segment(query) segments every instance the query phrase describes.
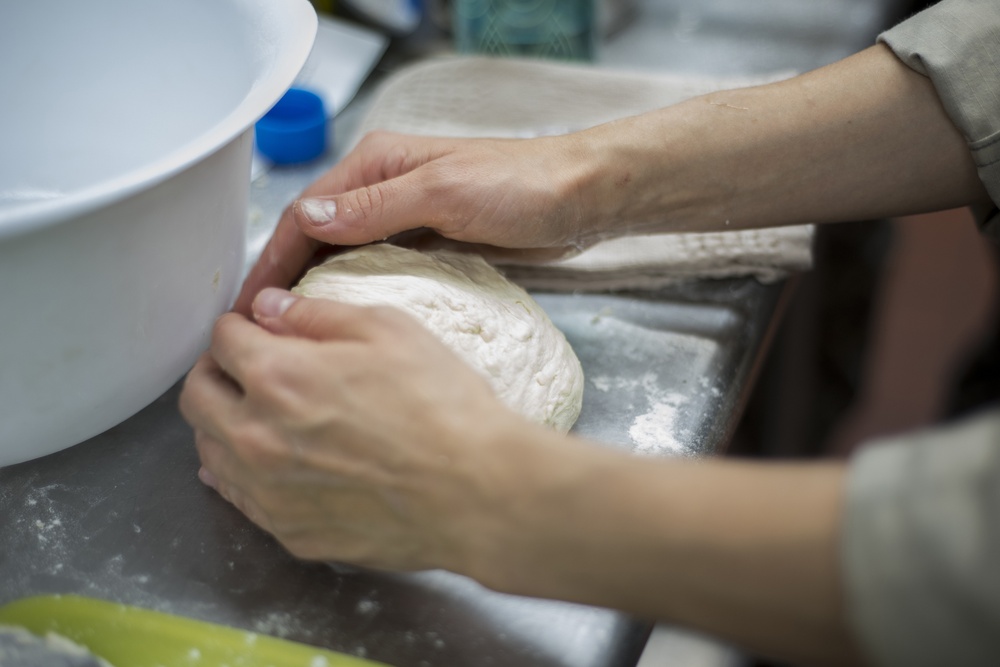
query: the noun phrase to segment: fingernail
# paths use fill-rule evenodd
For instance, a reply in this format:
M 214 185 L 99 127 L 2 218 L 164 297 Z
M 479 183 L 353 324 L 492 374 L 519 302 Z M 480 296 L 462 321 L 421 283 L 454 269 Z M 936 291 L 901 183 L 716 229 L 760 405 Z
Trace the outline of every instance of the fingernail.
M 305 218 L 311 223 L 318 226 L 326 225 L 334 221 L 337 209 L 336 204 L 332 199 L 314 198 L 303 198 L 297 202 L 299 209 Z
M 255 319 L 259 319 L 263 317 L 279 317 L 285 313 L 288 309 L 299 297 L 285 290 L 272 287 L 268 287 L 259 292 L 253 303 L 252 307 Z
M 201 482 L 207 486 L 208 486 L 216 490 L 218 482 L 217 478 L 205 468 L 201 467 L 198 472 L 198 476 Z

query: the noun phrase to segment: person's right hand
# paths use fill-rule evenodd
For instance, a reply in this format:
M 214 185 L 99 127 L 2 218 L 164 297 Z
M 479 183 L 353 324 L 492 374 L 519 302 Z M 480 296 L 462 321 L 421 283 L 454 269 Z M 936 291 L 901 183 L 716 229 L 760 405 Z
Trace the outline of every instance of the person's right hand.
M 584 198 L 588 165 L 581 142 L 576 135 L 530 139 L 446 139 L 377 132 L 367 135 L 354 150 L 304 191 L 301 197 L 284 212 L 274 234 L 244 285 L 235 310 L 246 313 L 255 295 L 266 286 L 289 287 L 322 244 L 358 245 L 380 240 L 413 229 L 427 229 L 449 240 L 474 244 L 489 258 L 511 261 L 538 261 L 568 255 L 587 245 L 599 212 Z

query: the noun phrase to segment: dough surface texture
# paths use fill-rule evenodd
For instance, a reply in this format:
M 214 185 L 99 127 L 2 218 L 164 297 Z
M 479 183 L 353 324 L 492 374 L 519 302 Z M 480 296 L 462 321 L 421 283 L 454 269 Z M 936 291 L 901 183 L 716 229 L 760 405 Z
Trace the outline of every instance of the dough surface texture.
M 423 252 L 377 243 L 333 256 L 307 273 L 292 291 L 302 296 L 326 298 L 358 305 L 385 305 L 400 308 L 418 320 L 454 352 L 487 379 L 500 400 L 530 420 L 565 433 L 573 426 L 581 410 L 584 381 L 581 364 L 564 336 L 527 292 L 509 281 L 479 256 L 443 250 Z

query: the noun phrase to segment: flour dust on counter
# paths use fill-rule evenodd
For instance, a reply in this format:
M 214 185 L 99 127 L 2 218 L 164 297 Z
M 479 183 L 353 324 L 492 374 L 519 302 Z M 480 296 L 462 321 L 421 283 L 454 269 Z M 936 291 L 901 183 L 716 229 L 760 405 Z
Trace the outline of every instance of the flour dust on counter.
M 37 484 L 28 484 L 11 530 L 6 535 L 8 552 L 24 551 L 38 554 L 26 567 L 16 568 L 5 580 L 0 603 L 42 590 L 57 593 L 76 591 L 99 598 L 120 600 L 131 604 L 174 612 L 167 596 L 156 589 L 156 572 L 151 568 L 136 567 L 132 552 L 140 546 L 145 536 L 140 525 L 122 508 L 113 507 L 108 501 L 113 490 L 78 486 L 68 483 Z M 113 536 L 119 548 L 96 559 L 89 558 L 91 545 Z M 0 667 L 7 667 L 1 659 Z
M 685 435 L 689 435 L 682 431 L 678 434 L 678 412 L 688 400 L 680 393 L 671 393 L 666 395 L 654 396 L 651 400 L 655 400 L 649 411 L 635 418 L 629 430 L 629 436 L 635 445 L 634 452 L 638 454 L 659 454 L 658 449 L 665 448 L 672 453 L 682 453 L 686 447 L 683 441 Z
M 703 402 L 721 397 L 721 391 L 707 382 L 705 375 L 718 349 L 717 341 L 705 337 L 671 332 L 655 331 L 615 318 L 613 312 L 605 310 L 591 320 L 591 326 L 617 330 L 614 337 L 622 342 L 619 351 L 626 359 L 634 360 L 636 364 L 623 365 L 619 374 L 605 373 L 588 376 L 589 385 L 606 394 L 615 393 L 628 397 L 628 407 L 631 420 L 627 430 L 633 453 L 644 455 L 686 455 L 695 449 L 695 430 L 685 425 L 686 414 L 698 408 Z M 662 357 L 662 370 L 635 373 L 639 363 L 648 360 L 650 349 Z

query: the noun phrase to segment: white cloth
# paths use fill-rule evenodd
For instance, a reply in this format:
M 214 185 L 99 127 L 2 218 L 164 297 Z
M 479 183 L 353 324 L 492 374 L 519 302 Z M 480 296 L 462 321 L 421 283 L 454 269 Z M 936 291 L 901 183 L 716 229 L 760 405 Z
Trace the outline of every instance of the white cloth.
M 525 137 L 562 134 L 659 108 L 705 93 L 773 81 L 790 75 L 784 72 L 764 79 L 722 79 L 640 74 L 545 61 L 475 57 L 446 57 L 410 66 L 385 81 L 351 145 L 367 132 L 378 129 L 414 134 L 465 137 Z M 811 267 L 813 225 L 800 226 L 736 232 L 660 234 L 626 237 L 604 241 L 571 258 L 538 265 L 504 266 L 507 277 L 529 288 L 570 291 L 579 290 L 651 289 L 690 279 L 753 276 L 767 282 Z

